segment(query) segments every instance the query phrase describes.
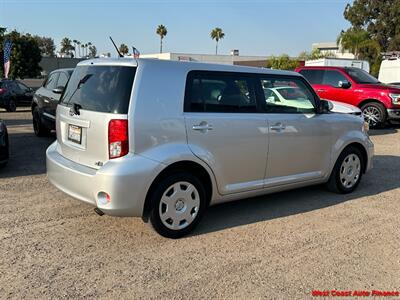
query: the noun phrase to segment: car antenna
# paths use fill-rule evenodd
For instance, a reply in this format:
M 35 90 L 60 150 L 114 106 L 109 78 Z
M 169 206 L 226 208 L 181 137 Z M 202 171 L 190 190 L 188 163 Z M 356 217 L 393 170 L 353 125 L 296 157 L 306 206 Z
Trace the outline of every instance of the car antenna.
M 109 37 L 115 48 L 119 56 L 120 57 L 124 57 L 120 52 L 113 40 L 111 36 Z

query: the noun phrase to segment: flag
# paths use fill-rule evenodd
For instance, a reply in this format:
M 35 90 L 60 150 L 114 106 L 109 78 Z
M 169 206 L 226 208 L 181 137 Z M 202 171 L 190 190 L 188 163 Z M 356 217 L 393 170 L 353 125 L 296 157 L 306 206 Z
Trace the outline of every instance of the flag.
M 6 40 L 4 43 L 4 48 L 3 46 L 4 52 L 4 76 L 7 80 L 8 77 L 8 75 L 10 68 L 10 59 L 11 55 L 12 43 L 10 40 Z
M 131 47 L 133 48 L 133 57 L 135 58 L 139 58 L 140 54 L 140 53 L 135 47 Z

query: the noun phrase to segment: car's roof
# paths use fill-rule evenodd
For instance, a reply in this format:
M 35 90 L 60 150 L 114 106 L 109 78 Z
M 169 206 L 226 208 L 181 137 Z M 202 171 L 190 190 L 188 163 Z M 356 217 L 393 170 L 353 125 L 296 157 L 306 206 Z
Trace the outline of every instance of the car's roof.
M 58 72 L 62 72 L 62 71 L 66 72 L 70 72 L 71 70 L 71 72 L 75 69 L 73 68 L 62 68 L 54 70 L 50 73 Z
M 343 70 L 350 69 L 358 69 L 362 70 L 360 68 L 352 67 L 347 67 L 349 66 L 344 67 L 338 66 L 304 66 L 296 68 L 299 69 L 331 69 L 335 70 L 339 69 Z
M 125 58 L 100 58 L 96 59 L 86 60 L 79 63 L 78 66 L 98 65 L 99 66 L 104 65 L 129 66 L 152 65 L 168 66 L 170 68 L 183 68 L 188 70 L 211 71 L 217 71 L 251 73 L 270 74 L 275 75 L 279 75 L 302 76 L 297 73 L 292 71 L 273 70 L 265 68 L 251 67 L 234 65 L 220 64 L 215 64 L 199 62 L 178 61 L 158 59 L 145 58 L 141 59 Z

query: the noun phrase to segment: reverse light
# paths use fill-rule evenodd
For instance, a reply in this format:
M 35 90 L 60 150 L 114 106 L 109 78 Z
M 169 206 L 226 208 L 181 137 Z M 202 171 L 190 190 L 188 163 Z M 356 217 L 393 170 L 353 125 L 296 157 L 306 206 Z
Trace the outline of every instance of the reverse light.
M 128 120 L 114 119 L 109 121 L 108 135 L 109 157 L 111 159 L 117 158 L 126 155 L 129 151 L 128 127 Z
M 394 94 L 390 93 L 389 95 L 392 100 L 392 103 L 395 105 L 400 105 L 400 94 Z

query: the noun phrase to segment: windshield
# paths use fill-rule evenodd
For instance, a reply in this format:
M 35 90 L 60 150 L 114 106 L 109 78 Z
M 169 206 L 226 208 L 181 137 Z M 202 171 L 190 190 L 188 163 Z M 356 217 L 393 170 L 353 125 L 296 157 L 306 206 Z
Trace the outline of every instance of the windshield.
M 295 101 L 302 100 L 306 100 L 307 98 L 307 96 L 302 92 L 300 88 L 287 87 L 285 88 L 278 88 L 277 91 L 281 96 L 287 100 L 297 100 Z
M 80 109 L 101 112 L 121 114 L 126 114 L 128 110 L 130 99 L 136 68 L 123 66 L 80 66 L 75 69 L 68 83 L 62 98 L 60 102 L 67 106 L 79 105 Z
M 345 71 L 356 83 L 361 84 L 375 84 L 380 83 L 377 79 L 365 71 L 361 69 L 355 68 L 345 68 Z

